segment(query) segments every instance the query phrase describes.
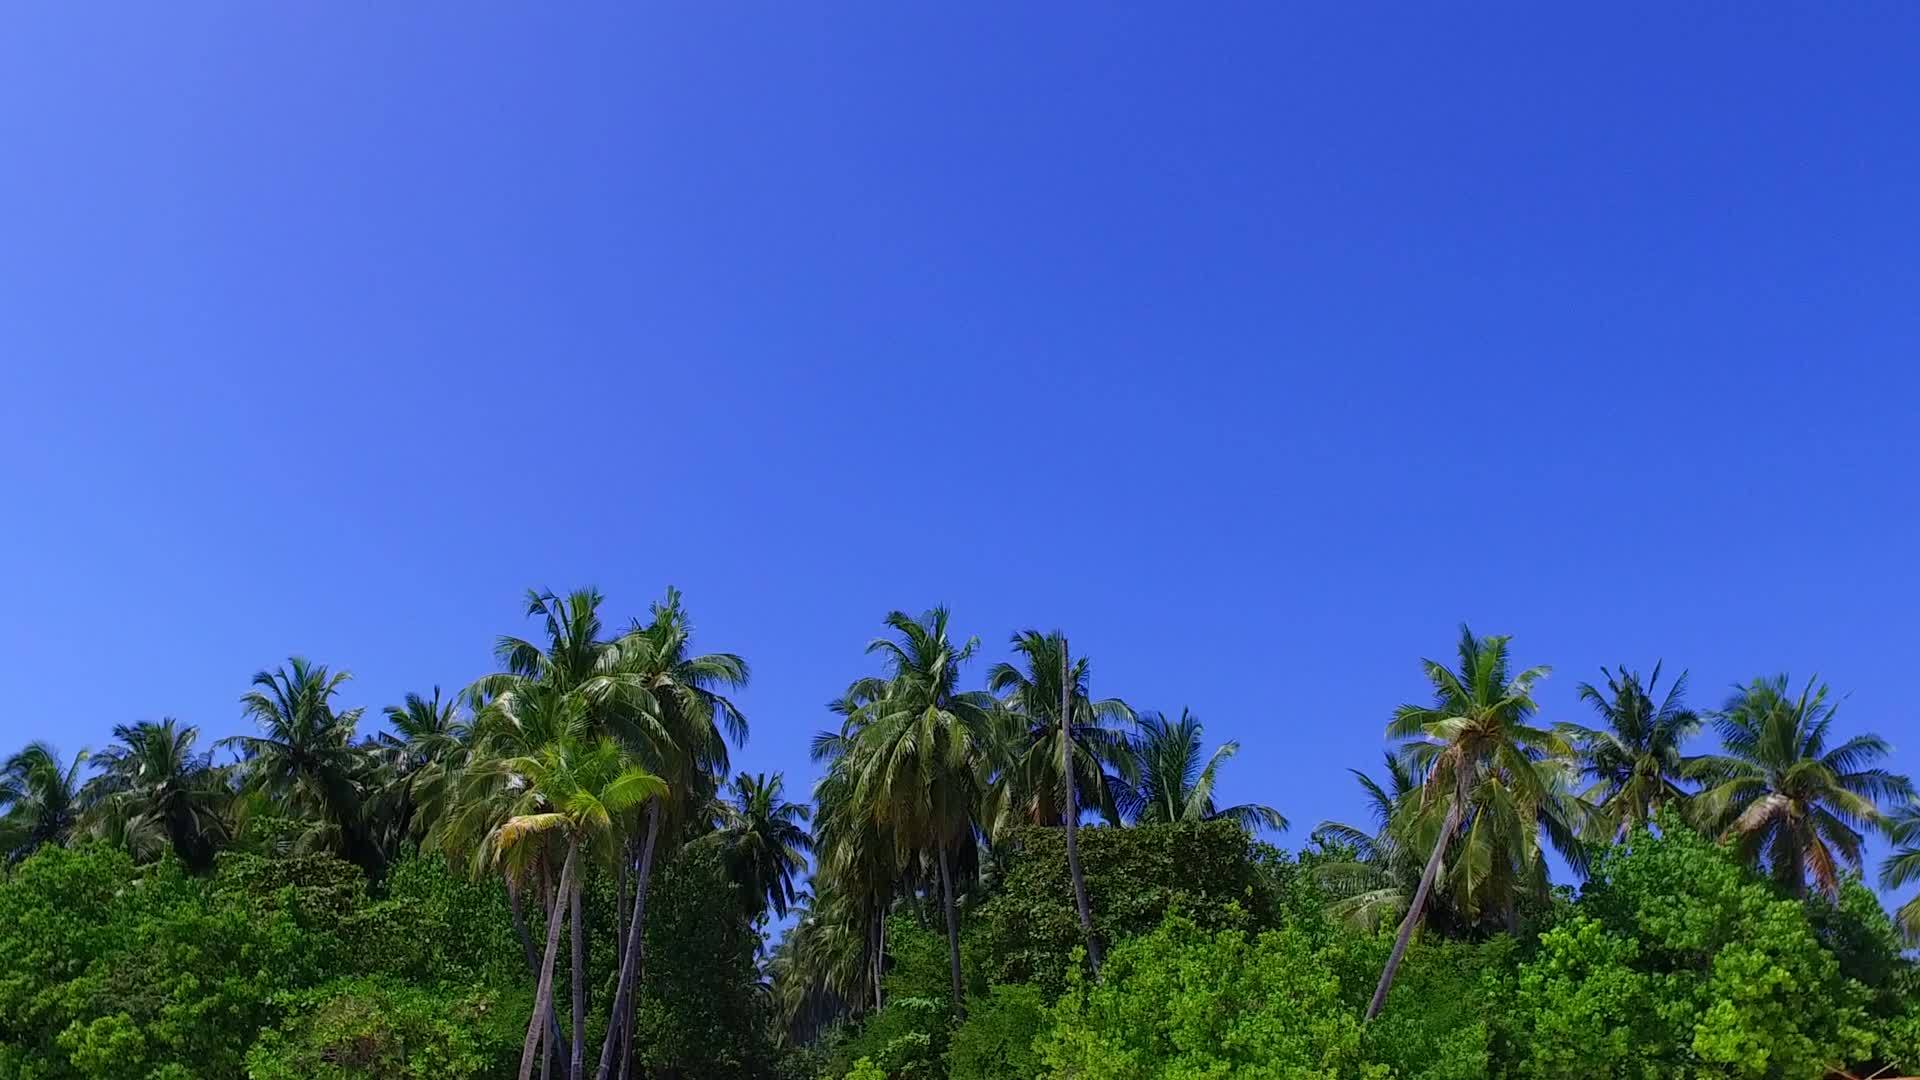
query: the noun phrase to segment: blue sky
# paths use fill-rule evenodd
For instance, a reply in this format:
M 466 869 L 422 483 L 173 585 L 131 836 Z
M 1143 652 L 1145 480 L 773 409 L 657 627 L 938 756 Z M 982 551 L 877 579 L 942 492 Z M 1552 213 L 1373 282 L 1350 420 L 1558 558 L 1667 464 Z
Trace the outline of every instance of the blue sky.
M 1243 741 L 1226 794 L 1275 803 L 1297 824 L 1360 811 L 1347 767 L 1375 763 L 1391 707 L 1423 693 L 1417 659 L 1448 654 L 1458 622 L 1514 635 L 1520 661 L 1553 664 L 1546 717 L 1583 719 L 1573 688 L 1605 663 L 1692 669 L 1698 705 L 1756 673 L 1820 673 L 1846 694 L 1842 722 L 1893 737 L 1900 769 L 1920 772 L 1914 695 L 1920 303 L 1920 10 L 1909 5 L 1618 5 L 1584 14 L 1491 4 L 1436 10 L 1290 5 L 416 5 L 13 6 L 0 29 L 0 559 L 11 595 L 0 624 L 0 742 L 101 745 L 113 724 L 170 715 L 231 735 L 249 674 L 297 652 L 356 673 L 347 700 L 372 707 L 483 673 L 527 586 L 599 585 L 621 623 L 672 583 L 685 590 L 705 646 L 743 652 L 756 669 L 742 766 L 811 777 L 804 750 L 888 609 L 948 603 L 994 659 L 1017 627 L 1064 628 L 1095 663 L 1095 688 L 1149 708 L 1195 708 L 1213 737 Z

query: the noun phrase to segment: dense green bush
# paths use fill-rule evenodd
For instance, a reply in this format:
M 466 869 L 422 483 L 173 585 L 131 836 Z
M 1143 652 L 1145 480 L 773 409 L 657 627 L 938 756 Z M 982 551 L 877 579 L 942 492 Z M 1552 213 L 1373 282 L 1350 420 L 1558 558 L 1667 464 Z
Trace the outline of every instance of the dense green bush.
M 1150 934 L 1121 943 L 1109 954 L 1098 984 L 1075 975 L 1070 990 L 1055 1009 L 1053 1026 L 1040 1040 L 1039 1051 L 1052 1077 L 1077 1080 L 1137 1080 L 1144 1077 L 1230 1077 L 1236 1080 L 1313 1080 L 1333 1076 L 1383 1080 L 1391 1071 L 1366 1059 L 1360 1015 L 1345 1002 L 1338 976 L 1320 959 L 1308 935 L 1292 927 L 1253 935 L 1242 929 L 1207 930 L 1177 912 Z
M 949 1080 L 1025 1080 L 1040 1074 L 1041 1066 L 1034 1044 L 1037 1036 L 1049 1026 L 1046 996 L 1036 987 L 1020 984 L 996 985 L 985 997 L 975 999 L 964 1022 L 954 1029 L 946 1056 Z
M 246 1057 L 248 1080 L 495 1080 L 515 1075 L 531 994 L 476 988 L 438 987 L 424 988 L 388 979 L 355 979 L 334 983 L 284 999 L 285 1015 L 279 1027 L 262 1033 Z
M 40 1080 L 93 1077 L 119 1080 L 235 1080 L 248 1075 L 325 1076 L 312 1062 L 336 1061 L 348 1076 L 487 1076 L 460 1063 L 492 1052 L 493 1028 L 509 1031 L 516 1058 L 530 992 L 503 905 L 489 910 L 495 890 L 456 878 L 435 860 L 406 860 L 395 866 L 390 897 L 371 899 L 361 870 L 328 856 L 276 857 L 229 851 L 209 877 L 191 877 L 172 859 L 138 867 L 123 852 L 97 844 L 73 849 L 47 847 L 13 868 L 0 885 L 0 951 L 10 959 L 0 979 L 0 1077 Z M 355 1053 L 339 1052 L 348 1041 L 370 1054 L 357 1073 Z M 432 986 L 458 983 L 460 990 L 440 992 Z
M 1519 969 L 1509 1012 L 1510 1076 L 1551 1080 L 1606 1076 L 1646 1080 L 1696 1077 L 1807 1080 L 1871 1055 L 1874 1042 L 1864 985 L 1843 975 L 1838 960 L 1817 938 L 1804 904 L 1782 896 L 1721 849 L 1670 821 L 1662 833 L 1639 832 L 1601 857 L 1572 917 L 1542 936 L 1538 953 Z
M 1105 941 L 1116 942 L 1152 931 L 1175 905 L 1203 928 L 1218 927 L 1227 904 L 1236 905 L 1263 926 L 1272 924 L 1278 897 L 1256 858 L 1256 845 L 1240 827 L 1230 822 L 1081 829 L 1079 846 L 1096 929 Z M 1085 946 L 1066 866 L 1063 829 L 1027 828 L 1014 833 L 1005 881 L 978 913 L 977 943 L 986 979 L 994 983 L 1030 983 L 1055 996 L 1064 989 L 1076 949 Z
M 906 914 L 897 914 L 888 921 L 888 945 L 891 964 L 884 983 L 886 1006 L 851 1031 L 830 1057 L 825 1075 L 835 1078 L 846 1074 L 864 1059 L 889 1077 L 936 1078 L 946 1075 L 945 1059 L 952 1027 L 951 992 L 948 951 L 945 937 Z M 979 964 L 968 963 L 969 971 Z
M 741 915 L 733 884 L 717 850 L 710 845 L 690 845 L 661 866 L 650 892 L 645 935 L 645 981 L 635 1013 L 638 1063 L 659 1075 L 688 1080 L 735 1080 L 771 1072 L 773 1052 L 768 1035 L 771 1026 L 770 1005 L 758 989 L 758 937 Z M 606 933 L 608 971 L 612 965 L 611 933 Z M 611 898 L 613 888 L 596 890 Z

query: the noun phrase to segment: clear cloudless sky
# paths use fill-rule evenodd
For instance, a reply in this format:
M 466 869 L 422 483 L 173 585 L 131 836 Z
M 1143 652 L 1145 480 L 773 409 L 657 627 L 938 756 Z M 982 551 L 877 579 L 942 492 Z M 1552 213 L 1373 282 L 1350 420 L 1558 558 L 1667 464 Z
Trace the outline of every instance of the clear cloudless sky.
M 172 715 L 229 736 L 250 674 L 295 652 L 354 672 L 345 702 L 370 707 L 486 672 L 495 635 L 525 632 L 523 590 L 597 584 L 620 625 L 674 583 L 686 592 L 702 645 L 750 658 L 752 739 L 736 763 L 811 781 L 805 747 L 889 609 L 945 604 L 985 645 L 976 680 L 1018 627 L 1066 628 L 1103 694 L 1202 716 L 1211 739 L 1242 742 L 1225 795 L 1270 801 L 1307 829 L 1362 809 L 1346 767 L 1376 765 L 1391 707 L 1425 695 L 1418 658 L 1450 656 L 1458 622 L 1514 635 L 1517 660 L 1556 667 L 1542 697 L 1548 719 L 1586 719 L 1573 688 L 1607 663 L 1691 669 L 1700 706 L 1756 673 L 1821 674 L 1847 695 L 1841 721 L 1894 739 L 1899 769 L 1920 772 L 1916 460 L 1920 445 L 1920 8 L 1907 4 L 1534 5 L 300 4 L 9 4 L 0 29 L 0 742 L 101 746 L 115 724 Z

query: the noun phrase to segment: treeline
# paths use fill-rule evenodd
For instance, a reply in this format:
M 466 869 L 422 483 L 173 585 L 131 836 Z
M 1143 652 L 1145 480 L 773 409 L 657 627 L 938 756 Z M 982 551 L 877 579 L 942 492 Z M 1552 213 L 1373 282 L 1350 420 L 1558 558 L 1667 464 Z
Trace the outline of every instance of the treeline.
M 856 1077 L 1816 1077 L 1920 1065 L 1916 975 L 1900 947 L 1920 931 L 1920 902 L 1889 915 L 1862 882 L 1865 834 L 1883 830 L 1899 847 L 1878 873 L 1888 889 L 1920 878 L 1920 813 L 1880 737 L 1843 732 L 1825 686 L 1756 678 L 1708 714 L 1689 707 L 1684 681 L 1612 670 L 1580 689 L 1591 723 L 1543 724 L 1531 695 L 1545 669 L 1512 670 L 1508 639 L 1461 633 L 1457 663 L 1424 662 L 1434 698 L 1392 711 L 1384 774 L 1356 774 L 1375 813 L 1365 826 L 1323 821 L 1297 855 L 1267 845 L 1289 822 L 1267 804 L 1221 805 L 1215 790 L 1236 744 L 1210 745 L 1192 712 L 1158 713 L 1092 693 L 1092 665 L 1058 633 L 1015 633 L 1011 661 L 971 673 L 979 641 L 955 636 L 947 611 L 892 615 L 812 750 L 823 771 L 809 807 L 789 800 L 782 776 L 733 776 L 729 757 L 748 725 L 730 697 L 750 676 L 743 657 L 697 651 L 677 592 L 619 631 L 603 626 L 597 592 L 528 595 L 540 637 L 498 639 L 499 669 L 456 694 L 409 695 L 372 735 L 337 701 L 346 675 L 299 659 L 257 676 L 240 704 L 256 733 L 203 747 L 197 728 L 170 720 L 116 728 L 114 743 L 89 757 L 32 744 L 0 769 L 0 949 L 0 1076 L 63 1077 Z M 1581 883 L 1553 884 L 1547 852 L 1557 851 Z M 767 950 L 761 932 L 791 914 L 790 928 Z

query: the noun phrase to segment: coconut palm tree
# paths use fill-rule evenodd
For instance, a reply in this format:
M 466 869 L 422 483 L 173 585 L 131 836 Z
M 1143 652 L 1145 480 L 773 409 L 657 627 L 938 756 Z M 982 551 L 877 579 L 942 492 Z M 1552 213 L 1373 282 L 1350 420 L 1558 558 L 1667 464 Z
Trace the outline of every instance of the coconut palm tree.
M 851 766 L 851 754 L 870 714 L 857 686 L 828 706 L 843 718 L 840 728 L 816 735 L 811 750 L 813 760 L 827 767 L 813 790 L 816 807 L 812 918 L 817 925 L 808 933 L 835 944 L 800 952 L 797 956 L 813 958 L 797 970 L 820 975 L 818 989 L 862 1006 L 870 998 L 875 1011 L 883 1005 L 887 915 L 901 884 L 901 868 L 918 860 L 910 850 L 905 858 L 891 826 L 881 822 L 854 801 L 857 781 Z M 846 950 L 848 943 L 857 943 L 858 964 Z
M 377 878 L 383 861 L 364 817 L 369 764 L 355 745 L 355 730 L 363 710 L 358 707 L 336 712 L 332 701 L 351 675 L 344 671 L 334 672 L 296 656 L 279 669 L 255 673 L 252 690 L 241 698 L 244 714 L 257 724 L 260 735 L 228 737 L 217 745 L 239 750 L 243 789 L 263 792 L 277 804 L 314 824 L 300 842 L 304 848 L 333 850 Z
M 6 760 L 0 767 L 0 845 L 9 861 L 19 861 L 46 844 L 65 844 L 72 836 L 81 819 L 82 801 L 81 769 L 89 757 L 83 750 L 69 763 L 63 763 L 51 744 L 37 740 Z
M 1192 711 L 1183 708 L 1178 720 L 1170 720 L 1156 710 L 1139 713 L 1129 750 L 1135 782 L 1118 782 L 1117 800 L 1124 817 L 1135 824 L 1190 823 L 1217 820 L 1231 820 L 1250 832 L 1266 829 L 1278 832 L 1290 827 L 1282 813 L 1264 804 L 1248 803 L 1219 808 L 1214 797 L 1220 769 L 1238 753 L 1239 743 L 1231 741 L 1218 746 L 1208 755 L 1203 748 L 1203 727 Z
M 1324 849 L 1345 849 L 1352 857 L 1319 862 L 1315 867 L 1315 879 L 1331 898 L 1327 913 L 1352 926 L 1372 933 L 1387 921 L 1403 917 L 1425 861 L 1394 833 L 1393 823 L 1411 798 L 1416 799 L 1424 781 L 1406 760 L 1391 753 L 1384 755 L 1386 778 L 1384 783 L 1360 770 L 1349 770 L 1361 786 L 1372 820 L 1372 830 L 1332 820 L 1320 822 L 1310 837 Z
M 607 1080 L 617 1051 L 631 1052 L 622 1041 L 631 1037 L 630 1005 L 640 973 L 640 944 L 656 851 L 663 829 L 670 838 L 679 838 L 693 813 L 712 804 L 729 769 L 728 739 L 745 743 L 749 721 L 728 695 L 749 685 L 750 671 L 745 659 L 730 653 L 692 654 L 692 628 L 678 589 L 669 588 L 663 601 L 652 604 L 648 622 L 636 622 L 616 643 L 609 664 L 624 688 L 608 718 L 616 734 L 639 763 L 664 779 L 670 794 L 647 804 L 643 832 L 634 847 L 635 896 L 621 943 L 615 1019 L 604 1042 L 597 1077 Z
M 229 769 L 213 766 L 210 752 L 196 750 L 200 730 L 167 717 L 158 723 L 144 722 L 114 728 L 115 743 L 94 758 L 101 772 L 87 785 L 88 817 L 97 834 L 122 837 L 163 836 L 181 862 L 198 873 L 210 868 L 219 849 L 231 835 L 226 814 L 234 796 Z
M 1890 891 L 1902 888 L 1920 880 L 1920 799 L 1910 798 L 1887 817 L 1886 830 L 1898 847 L 1882 864 L 1880 878 L 1882 888 Z M 1895 914 L 1895 920 L 1909 946 L 1920 946 L 1920 895 L 1900 905 Z
M 784 775 L 741 774 L 732 783 L 733 800 L 720 803 L 721 825 L 708 839 L 720 846 L 751 919 L 757 921 L 770 911 L 783 920 L 797 895 L 793 882 L 806 868 L 806 855 L 813 847 L 806 825 L 812 815 L 810 807 L 784 800 Z
M 1610 837 L 1620 840 L 1635 827 L 1652 821 L 1664 806 L 1684 807 L 1689 794 L 1681 784 L 1693 762 L 1682 754 L 1682 746 L 1701 726 L 1701 717 L 1685 705 L 1687 675 L 1683 671 L 1662 697 L 1657 697 L 1661 666 L 1657 662 L 1644 686 L 1639 675 L 1622 666 L 1617 674 L 1603 666 L 1605 690 L 1584 682 L 1577 687 L 1579 697 L 1597 711 L 1603 724 L 1596 728 L 1564 724 L 1560 732 L 1573 744 L 1582 772 L 1593 784 L 1581 797 L 1596 807 Z
M 583 743 L 595 737 L 584 696 L 531 682 L 484 704 L 473 720 L 465 746 L 429 768 L 446 769 L 441 810 L 433 815 L 425 842 L 441 849 L 451 861 L 465 858 L 473 878 L 500 877 L 505 884 L 514 931 L 521 944 L 529 972 L 536 985 L 540 977 L 539 955 L 528 928 L 522 897 L 531 894 L 550 928 L 564 917 L 561 906 L 540 899 L 556 899 L 551 872 L 561 857 L 552 844 L 519 843 L 503 853 L 492 842 L 506 822 L 522 809 L 526 780 L 502 763 L 535 756 L 554 745 Z M 550 1010 L 547 1016 L 548 1057 L 571 1061 L 571 1045 L 559 1028 L 557 1017 Z
M 449 780 L 458 772 L 471 745 L 472 727 L 461 709 L 458 696 L 443 697 L 440 686 L 434 687 L 430 698 L 409 692 L 400 705 L 388 705 L 382 712 L 390 730 L 380 732 L 361 746 L 365 756 L 377 766 L 370 796 L 368 815 L 376 827 L 382 850 L 392 851 L 424 832 L 434 816 L 444 810 Z
M 1837 707 L 1826 685 L 1811 678 L 1796 695 L 1784 674 L 1738 686 L 1714 720 L 1724 753 L 1700 759 L 1690 771 L 1706 785 L 1695 799 L 1697 821 L 1732 842 L 1744 858 L 1767 869 L 1781 886 L 1796 896 L 1805 895 L 1809 881 L 1821 892 L 1836 897 L 1844 870 L 1861 868 L 1862 830 L 1882 824 L 1881 803 L 1905 799 L 1913 793 L 1911 782 L 1874 764 L 1891 754 L 1890 744 L 1876 734 L 1861 734 L 1834 744 L 1832 739 Z
M 626 812 L 667 792 L 662 779 L 633 764 L 610 736 L 586 741 L 568 736 L 550 742 L 535 753 L 499 761 L 489 766 L 516 781 L 515 811 L 487 837 L 488 859 L 503 868 L 523 864 L 545 847 L 545 841 L 556 836 L 564 842 L 565 852 L 553 915 L 548 921 L 545 950 L 520 1064 L 520 1080 L 530 1079 L 545 1023 L 553 1008 L 553 972 L 557 955 L 563 903 L 571 912 L 573 1012 L 574 1026 L 569 1073 L 571 1080 L 582 1080 L 584 1073 L 586 982 L 581 891 L 575 868 L 582 850 L 611 864 L 617 847 L 618 821 Z
M 1133 721 L 1133 710 L 1118 698 L 1091 700 L 1087 692 L 1091 664 L 1085 656 L 1072 661 L 1070 678 L 1062 679 L 1062 666 L 1068 659 L 1065 635 L 1028 630 L 1013 635 L 1011 644 L 1021 663 L 998 662 L 988 671 L 987 689 L 998 698 L 1011 723 L 993 793 L 993 819 L 1000 824 L 1018 822 L 1052 827 L 1064 824 L 1067 783 L 1064 769 L 1065 747 L 1070 741 L 1075 765 L 1073 783 L 1079 805 L 1096 811 L 1115 824 L 1119 819 L 1113 782 L 1131 763 L 1126 735 L 1115 726 Z M 1064 732 L 1060 722 L 1063 696 L 1070 701 L 1069 722 Z
M 1424 777 L 1419 798 L 1408 800 L 1395 816 L 1394 831 L 1429 854 L 1365 1017 L 1370 1020 L 1381 1011 L 1413 932 L 1421 920 L 1448 850 L 1459 844 L 1451 885 L 1458 902 L 1471 912 L 1484 889 L 1504 895 L 1511 913 L 1515 879 L 1528 879 L 1543 889 L 1545 869 L 1538 842 L 1542 831 L 1577 868 L 1584 865 L 1584 852 L 1576 838 L 1577 821 L 1564 786 L 1570 747 L 1557 733 L 1530 723 L 1536 711 L 1531 689 L 1550 669 L 1537 667 L 1511 674 L 1507 636 L 1477 637 L 1461 626 L 1458 672 L 1430 659 L 1422 663 L 1435 694 L 1432 705 L 1403 705 L 1386 729 L 1390 739 L 1410 740 L 1401 752 L 1415 772 Z
M 851 799 L 861 812 L 892 831 L 901 863 L 916 852 L 931 853 L 939 882 L 948 938 L 953 1011 L 958 1018 L 965 1010 L 955 895 L 953 855 L 957 846 L 973 847 L 980 820 L 982 800 L 989 781 L 992 716 L 997 704 L 985 692 L 964 692 L 958 689 L 959 670 L 979 650 L 977 637 L 957 644 L 950 637 L 950 612 L 939 606 L 917 619 L 896 610 L 884 620 L 896 637 L 875 639 L 867 650 L 884 658 L 886 676 L 855 684 L 866 716 L 846 761 L 853 780 Z

